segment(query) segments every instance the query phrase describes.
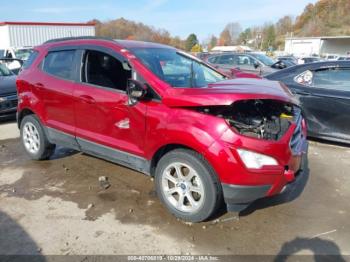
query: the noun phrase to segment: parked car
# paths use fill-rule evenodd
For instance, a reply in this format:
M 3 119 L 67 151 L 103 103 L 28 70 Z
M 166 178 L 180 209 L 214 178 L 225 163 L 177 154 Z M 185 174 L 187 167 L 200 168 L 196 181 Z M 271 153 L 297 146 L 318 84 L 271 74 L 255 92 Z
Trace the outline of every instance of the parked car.
M 10 58 L 0 58 L 0 64 L 3 64 L 6 68 L 10 70 L 16 75 L 18 75 L 19 71 L 20 71 L 23 64 L 23 60 Z
M 298 64 L 298 62 L 297 58 L 296 58 L 293 56 L 279 56 L 278 55 L 277 60 L 280 61 L 284 62 L 287 66 L 287 67 Z
M 339 61 L 343 61 L 346 60 L 350 61 L 350 56 L 340 56 L 336 59 Z
M 235 68 L 244 72 L 248 73 L 252 73 L 261 76 L 274 72 L 277 70 L 287 67 L 280 61 L 276 61 L 269 57 L 265 55 L 258 53 L 223 53 L 216 55 L 210 56 L 207 60 L 211 65 L 220 70 L 224 72 L 229 74 L 232 68 Z
M 294 93 L 298 96 L 306 118 L 309 136 L 334 141 L 350 143 L 350 61 L 328 61 L 326 62 L 319 62 L 310 64 L 300 65 L 277 72 L 266 77 L 267 79 L 280 81 L 286 84 L 290 89 Z
M 12 118 L 14 118 L 16 114 L 17 106 L 17 100 L 16 79 L 16 75 L 4 65 L 5 64 L 0 63 L 0 120 Z
M 318 57 L 302 57 L 298 59 L 298 64 L 304 64 L 316 62 L 320 61 L 320 58 Z
M 33 50 L 32 47 L 26 47 L 16 48 L 10 47 L 12 48 L 0 49 L 0 58 L 14 58 L 22 60 L 24 60 L 24 61 L 28 59 Z
M 30 60 L 22 70 L 17 81 L 19 97 L 18 118 L 22 142 L 27 153 L 33 159 L 39 160 L 49 158 L 58 144 L 126 166 L 155 177 L 157 194 L 169 211 L 181 219 L 197 222 L 205 220 L 215 213 L 224 198 L 229 211 L 239 211 L 258 198 L 275 195 L 292 185 L 300 173 L 300 163 L 306 147 L 305 135 L 306 130 L 298 102 L 287 89 L 277 82 L 253 79 L 239 79 L 229 80 L 223 75 L 200 60 L 172 47 L 151 43 L 123 40 L 79 39 L 55 40 L 36 48 Z

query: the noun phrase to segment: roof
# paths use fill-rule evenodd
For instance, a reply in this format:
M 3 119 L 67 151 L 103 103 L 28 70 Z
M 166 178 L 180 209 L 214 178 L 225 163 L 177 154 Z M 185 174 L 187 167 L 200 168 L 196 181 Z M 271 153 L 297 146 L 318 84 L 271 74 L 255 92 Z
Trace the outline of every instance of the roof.
M 330 39 L 350 39 L 350 36 L 320 36 L 316 37 L 316 36 L 314 37 L 286 37 L 286 40 L 300 40 L 317 39 L 325 40 Z
M 110 41 L 114 42 L 123 48 L 129 49 L 136 48 L 168 48 L 174 49 L 176 48 L 170 46 L 157 43 L 140 41 L 130 40 L 121 40 L 108 38 L 104 37 L 86 36 L 80 36 L 78 37 L 70 37 L 54 39 L 46 41 L 44 44 L 49 44 L 61 42 L 72 41 L 78 41 L 95 40 L 99 40 Z
M 39 26 L 95 26 L 95 23 L 90 22 L 88 23 L 73 23 L 55 22 L 8 22 L 4 21 L 6 22 L 0 22 L 0 26 L 11 25 L 20 25 Z
M 118 43 L 120 45 L 126 48 L 169 48 L 173 48 L 173 47 L 166 45 L 157 43 L 141 41 L 129 40 L 121 40 L 115 39 L 114 41 Z

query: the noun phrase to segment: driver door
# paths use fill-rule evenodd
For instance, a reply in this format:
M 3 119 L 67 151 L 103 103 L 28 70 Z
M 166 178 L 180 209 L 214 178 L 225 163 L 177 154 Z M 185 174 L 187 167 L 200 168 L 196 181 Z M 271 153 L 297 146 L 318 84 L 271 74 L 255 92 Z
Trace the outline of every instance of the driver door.
M 77 140 L 83 151 L 102 156 L 113 161 L 117 158 L 121 162 L 126 162 L 131 161 L 132 157 L 124 153 L 130 153 L 137 156 L 144 156 L 144 150 L 146 104 L 138 103 L 133 106 L 128 106 L 128 97 L 126 93 L 127 84 L 127 80 L 132 77 L 132 70 L 127 64 L 126 59 L 120 54 L 112 50 L 99 47 L 95 49 L 87 49 L 82 52 L 82 60 L 81 81 L 74 86 L 75 107 L 76 129 L 76 134 Z

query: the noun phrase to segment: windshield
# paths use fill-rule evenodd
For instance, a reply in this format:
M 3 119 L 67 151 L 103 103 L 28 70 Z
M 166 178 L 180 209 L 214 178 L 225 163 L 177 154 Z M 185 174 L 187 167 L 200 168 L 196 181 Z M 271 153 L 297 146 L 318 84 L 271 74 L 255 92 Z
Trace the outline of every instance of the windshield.
M 265 55 L 261 54 L 250 54 L 257 59 L 265 65 L 267 66 L 271 66 L 277 62 L 275 61 L 271 58 Z
M 5 66 L 6 65 L 1 64 L 0 65 L 0 76 L 9 76 L 14 74 Z
M 225 79 L 225 76 L 212 69 L 198 60 L 178 51 L 174 49 L 160 48 L 132 48 L 131 51 L 155 74 L 161 79 L 169 84 L 173 87 L 194 87 L 192 88 L 205 87 L 211 83 L 217 82 Z
M 19 59 L 23 60 L 27 60 L 30 55 L 33 51 L 32 49 L 19 49 L 15 51 L 16 58 Z
M 0 50 L 0 58 L 4 58 L 5 54 L 5 50 L 1 49 Z

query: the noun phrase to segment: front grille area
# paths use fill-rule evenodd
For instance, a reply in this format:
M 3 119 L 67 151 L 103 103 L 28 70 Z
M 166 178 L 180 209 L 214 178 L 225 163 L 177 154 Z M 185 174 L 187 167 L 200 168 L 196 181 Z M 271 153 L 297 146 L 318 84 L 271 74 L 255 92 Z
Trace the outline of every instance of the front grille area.
M 0 97 L 0 105 L 0 113 L 3 113 L 17 108 L 18 100 L 17 95 L 10 95 L 8 96 L 4 96 Z M 1 100 L 5 100 L 3 101 L 1 101 Z
M 294 132 L 290 141 L 290 145 L 293 155 L 300 155 L 304 150 L 305 139 L 302 128 L 302 122 L 303 118 L 301 112 L 302 111 L 298 108 L 295 108 L 294 111 L 294 121 L 296 125 Z

